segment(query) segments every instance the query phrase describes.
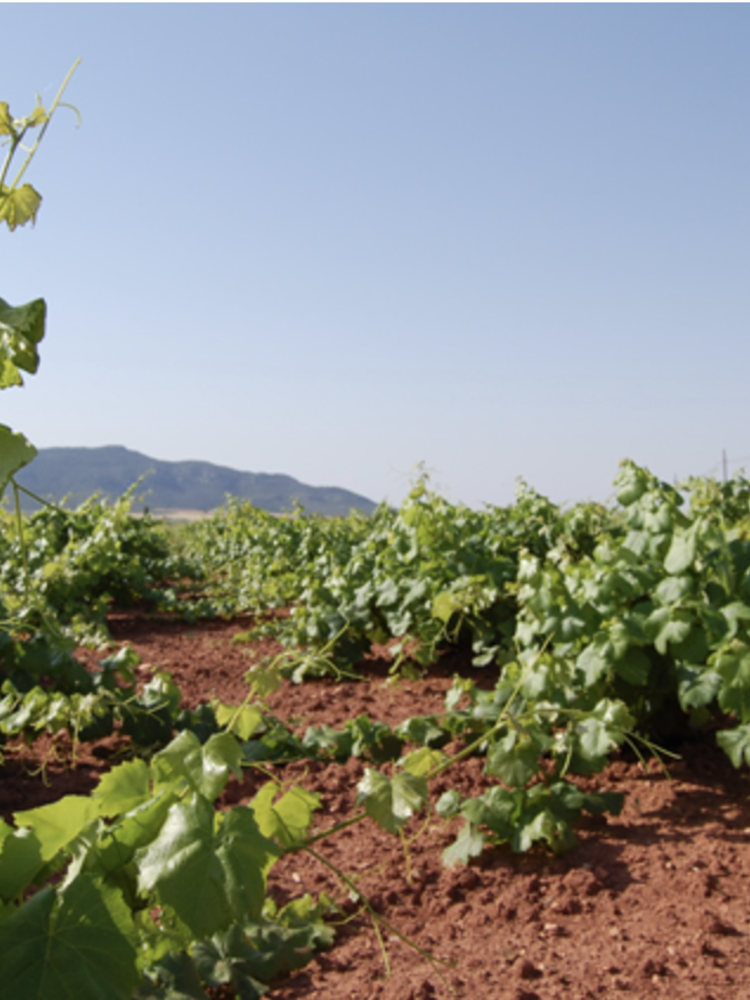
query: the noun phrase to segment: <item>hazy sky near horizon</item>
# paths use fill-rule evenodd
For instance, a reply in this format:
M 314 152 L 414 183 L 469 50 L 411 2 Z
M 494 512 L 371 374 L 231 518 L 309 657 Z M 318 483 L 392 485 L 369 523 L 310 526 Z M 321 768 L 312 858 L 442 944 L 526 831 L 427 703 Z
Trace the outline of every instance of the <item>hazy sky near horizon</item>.
M 35 228 L 0 233 L 0 296 L 15 305 L 43 295 L 50 310 L 40 372 L 21 389 L 2 393 L 0 419 L 41 447 L 121 444 L 164 460 L 200 459 L 253 472 L 282 472 L 314 485 L 339 485 L 378 500 L 400 501 L 415 463 L 424 462 L 447 497 L 472 504 L 511 502 L 519 475 L 558 502 L 607 498 L 619 459 L 630 457 L 667 479 L 719 471 L 724 448 L 732 471 L 750 460 L 750 59 L 750 9 L 748 5 L 3 5 L 3 36 L 15 40 L 0 56 L 0 96 L 17 116 L 30 112 L 37 91 L 47 105 L 76 56 L 84 59 L 66 94 L 84 119 L 59 111 L 27 176 L 45 197 Z

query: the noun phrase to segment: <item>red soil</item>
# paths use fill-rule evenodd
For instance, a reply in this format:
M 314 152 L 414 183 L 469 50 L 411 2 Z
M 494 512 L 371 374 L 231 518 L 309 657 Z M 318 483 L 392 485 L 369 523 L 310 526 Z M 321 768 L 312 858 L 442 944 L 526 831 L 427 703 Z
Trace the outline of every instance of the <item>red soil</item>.
M 540 850 L 517 856 L 505 848 L 489 850 L 469 867 L 445 868 L 439 855 L 455 834 L 456 822 L 420 818 L 408 830 L 408 863 L 402 843 L 367 820 L 317 844 L 318 852 L 347 873 L 391 926 L 434 957 L 433 964 L 404 944 L 394 931 L 382 930 L 390 968 L 389 977 L 371 922 L 322 863 L 303 853 L 285 858 L 272 871 L 269 891 L 281 903 L 303 892 L 329 891 L 350 919 L 339 927 L 335 944 L 304 969 L 275 984 L 268 996 L 281 1000 L 313 996 L 335 1000 L 421 1000 L 463 997 L 473 1000 L 580 1000 L 621 995 L 716 1000 L 750 996 L 750 788 L 746 771 L 737 771 L 711 741 L 684 747 L 668 778 L 653 761 L 646 770 L 635 762 L 616 758 L 595 785 L 627 793 L 622 816 L 586 820 L 579 828 L 580 846 L 561 859 Z M 232 646 L 232 635 L 248 627 L 243 622 L 190 625 L 118 615 L 110 624 L 116 641 L 130 641 L 142 657 L 144 679 L 157 667 L 171 671 L 191 708 L 214 695 L 236 704 L 247 694 L 243 676 L 252 662 L 279 649 L 271 642 Z M 445 661 L 424 680 L 387 683 L 387 663 L 375 658 L 363 666 L 367 679 L 359 683 L 311 682 L 286 686 L 268 699 L 273 711 L 302 731 L 308 724 L 338 724 L 363 713 L 392 725 L 412 715 L 439 711 L 457 661 Z M 0 783 L 0 815 L 90 789 L 118 746 L 113 739 L 82 749 L 77 768 L 49 758 L 44 775 L 28 773 L 51 747 L 43 741 L 7 759 Z M 362 764 L 354 758 L 344 765 L 304 762 L 287 766 L 283 776 L 320 794 L 319 830 L 351 815 Z M 434 781 L 434 798 L 448 787 L 476 794 L 485 787 L 481 760 L 472 760 Z M 226 803 L 246 802 L 266 778 L 252 769 L 225 791 Z

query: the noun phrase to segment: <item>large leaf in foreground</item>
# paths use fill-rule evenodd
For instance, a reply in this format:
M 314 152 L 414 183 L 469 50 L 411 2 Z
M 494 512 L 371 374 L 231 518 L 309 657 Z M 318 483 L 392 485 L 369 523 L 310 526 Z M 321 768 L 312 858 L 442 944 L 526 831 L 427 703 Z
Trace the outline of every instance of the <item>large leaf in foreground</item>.
M 215 833 L 215 811 L 207 799 L 197 796 L 193 802 L 173 804 L 157 839 L 138 855 L 140 864 L 139 888 L 156 891 L 161 901 L 172 907 L 179 918 L 199 938 L 208 937 L 236 921 L 259 918 L 265 894 L 264 870 L 269 860 L 280 853 L 277 847 L 262 835 L 251 810 L 245 807 L 234 807 Z
M 4 996 L 20 1000 L 128 1000 L 139 978 L 136 965 L 136 936 L 130 912 L 118 892 L 87 876 L 80 876 L 56 899 L 54 889 L 48 888 L 38 893 L 0 926 L 0 978 Z

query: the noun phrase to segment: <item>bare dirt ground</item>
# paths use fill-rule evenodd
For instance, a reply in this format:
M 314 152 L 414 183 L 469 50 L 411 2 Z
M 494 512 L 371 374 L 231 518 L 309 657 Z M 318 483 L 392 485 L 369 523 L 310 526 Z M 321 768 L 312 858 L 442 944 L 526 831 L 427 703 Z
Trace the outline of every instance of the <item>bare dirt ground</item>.
M 342 907 L 335 945 L 302 970 L 274 984 L 269 996 L 278 1000 L 317 996 L 331 1000 L 424 1000 L 554 1000 L 625 996 L 721 1000 L 750 997 L 750 784 L 746 770 L 737 772 L 710 739 L 684 747 L 668 778 L 652 760 L 647 769 L 627 758 L 616 759 L 591 785 L 627 793 L 622 815 L 586 821 L 579 828 L 580 846 L 561 859 L 541 850 L 517 856 L 505 848 L 490 850 L 469 867 L 445 868 L 439 855 L 455 835 L 456 822 L 424 817 L 407 829 L 408 848 L 368 820 L 317 844 L 318 851 L 350 876 L 392 928 L 381 931 L 390 967 L 389 976 L 372 922 L 320 860 L 300 853 L 282 860 L 271 873 L 270 892 L 281 903 L 303 892 L 328 891 Z M 141 655 L 144 680 L 156 667 L 171 671 L 191 708 L 214 695 L 236 704 L 247 694 L 243 676 L 251 663 L 276 651 L 274 644 L 232 645 L 232 636 L 248 627 L 248 622 L 187 624 L 119 614 L 110 623 L 117 642 L 129 641 Z M 301 731 L 310 724 L 338 725 L 363 713 L 392 725 L 412 715 L 439 711 L 453 671 L 463 665 L 448 658 L 426 679 L 387 684 L 387 664 L 375 658 L 364 665 L 365 681 L 336 684 L 326 680 L 286 686 L 268 699 L 275 713 Z M 87 791 L 108 766 L 116 740 L 85 748 L 74 771 L 63 761 L 48 761 L 44 775 L 31 773 L 47 749 L 43 741 L 8 759 L 0 775 L 0 813 L 5 817 L 70 793 Z M 344 765 L 301 762 L 283 768 L 283 777 L 320 794 L 323 805 L 316 823 L 321 830 L 352 814 L 362 764 L 354 758 Z M 450 786 L 474 795 L 485 787 L 481 760 L 471 760 L 435 781 L 434 798 Z M 225 792 L 226 803 L 247 802 L 266 777 L 251 769 Z M 411 938 L 423 955 L 406 946 L 398 934 Z

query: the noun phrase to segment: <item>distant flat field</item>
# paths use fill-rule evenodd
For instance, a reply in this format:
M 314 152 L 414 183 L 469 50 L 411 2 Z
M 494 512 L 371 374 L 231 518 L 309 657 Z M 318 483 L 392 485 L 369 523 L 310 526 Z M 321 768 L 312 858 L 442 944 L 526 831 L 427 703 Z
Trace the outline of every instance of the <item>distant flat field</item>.
M 216 514 L 216 510 L 207 511 L 194 509 L 170 508 L 149 508 L 149 512 L 152 517 L 168 521 L 183 522 L 191 522 L 211 518 Z M 274 517 L 282 518 L 295 516 L 289 513 L 280 513 L 270 512 Z M 133 512 L 133 516 L 137 517 L 142 516 L 142 512 Z
M 191 509 L 169 508 L 154 508 L 149 511 L 153 517 L 170 521 L 196 521 L 209 518 L 214 515 L 214 511 L 207 511 Z

